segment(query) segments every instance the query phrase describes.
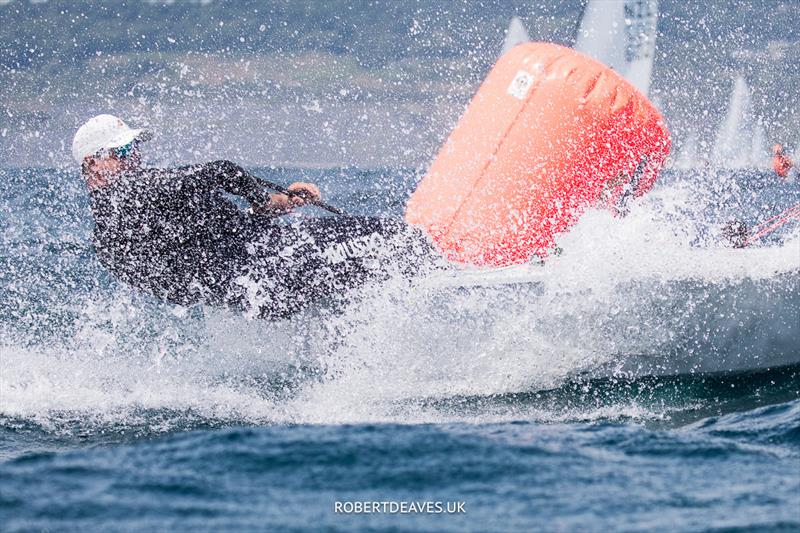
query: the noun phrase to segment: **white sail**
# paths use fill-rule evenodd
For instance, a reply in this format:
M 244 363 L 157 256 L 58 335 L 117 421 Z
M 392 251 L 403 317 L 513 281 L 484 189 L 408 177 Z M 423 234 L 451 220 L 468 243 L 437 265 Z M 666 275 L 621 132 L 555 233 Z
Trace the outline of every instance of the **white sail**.
M 698 165 L 698 136 L 694 133 L 689 133 L 685 138 L 681 147 L 675 160 L 674 167 L 678 169 L 685 170 L 696 168 Z
M 658 5 L 657 0 L 589 0 L 578 31 L 575 48 L 615 69 L 646 95 L 651 81 L 655 47 Z
M 655 52 L 658 7 L 657 0 L 639 0 L 633 1 L 629 0 L 626 4 L 626 20 L 630 22 L 627 27 L 628 33 L 628 47 L 626 53 L 626 59 L 628 63 L 626 78 L 645 94 L 648 94 L 651 81 Z
M 800 157 L 800 133 L 799 131 L 797 137 L 795 140 L 794 144 L 786 146 L 787 151 L 792 154 L 792 160 L 800 162 L 798 160 Z M 770 146 L 770 150 L 772 149 Z
M 588 55 L 602 62 L 621 73 L 626 71 L 625 51 L 627 43 L 625 17 L 625 0 L 610 0 L 606 1 L 588 0 L 576 39 L 575 49 Z
M 755 123 L 753 131 L 751 144 L 749 166 L 760 168 L 765 168 L 769 166 L 770 159 L 770 155 L 768 151 L 766 140 L 766 132 L 762 121 L 759 117 Z
M 522 43 L 529 42 L 530 38 L 526 29 L 521 19 L 515 16 L 512 19 L 506 32 L 506 35 L 500 55 L 503 55 L 517 45 Z
M 746 82 L 742 76 L 738 76 L 734 83 L 725 117 L 717 132 L 713 153 L 713 162 L 715 166 L 725 168 L 742 168 L 752 166 L 754 131 L 756 124 L 752 109 L 750 90 Z

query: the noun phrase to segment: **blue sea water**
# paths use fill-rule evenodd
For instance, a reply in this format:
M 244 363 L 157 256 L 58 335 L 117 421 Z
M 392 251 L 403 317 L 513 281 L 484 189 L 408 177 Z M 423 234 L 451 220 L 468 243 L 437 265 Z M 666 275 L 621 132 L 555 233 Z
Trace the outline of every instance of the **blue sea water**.
M 314 310 L 286 322 L 261 323 L 207 309 L 168 306 L 118 284 L 97 262 L 90 243 L 91 221 L 85 188 L 75 172 L 34 169 L 0 169 L 0 476 L 0 531 L 271 531 L 294 530 L 561 531 L 800 531 L 800 232 L 790 223 L 751 250 L 734 250 L 722 244 L 719 226 L 735 218 L 753 225 L 800 201 L 800 186 L 757 173 L 670 174 L 623 219 L 591 212 L 559 243 L 563 253 L 506 282 L 487 286 L 427 283 L 395 280 L 363 288 L 345 310 Z M 298 178 L 319 183 L 330 202 L 356 213 L 398 216 L 418 176 L 414 170 L 320 170 L 256 169 L 257 173 L 283 183 Z M 461 503 L 463 512 L 420 512 L 429 501 L 434 511 Z M 360 503 L 373 512 L 342 512 Z M 308 207 L 299 216 L 318 215 Z

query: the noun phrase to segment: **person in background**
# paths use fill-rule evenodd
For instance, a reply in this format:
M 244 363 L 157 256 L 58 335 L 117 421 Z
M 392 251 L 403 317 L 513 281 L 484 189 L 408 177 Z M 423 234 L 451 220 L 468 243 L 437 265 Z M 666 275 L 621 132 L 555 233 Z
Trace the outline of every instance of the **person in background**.
M 776 174 L 782 178 L 788 178 L 789 173 L 793 166 L 793 162 L 781 144 L 775 144 L 773 147 L 773 167 Z

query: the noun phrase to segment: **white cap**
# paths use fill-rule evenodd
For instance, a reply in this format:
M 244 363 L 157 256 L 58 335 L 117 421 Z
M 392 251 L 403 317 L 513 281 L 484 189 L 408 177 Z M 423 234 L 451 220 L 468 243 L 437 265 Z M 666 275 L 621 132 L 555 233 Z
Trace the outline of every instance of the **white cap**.
M 72 149 L 73 155 L 78 163 L 82 163 L 85 157 L 95 154 L 104 149 L 109 149 L 124 146 L 135 140 L 146 141 L 152 137 L 149 131 L 141 129 L 133 129 L 127 126 L 121 119 L 109 114 L 102 114 L 91 118 L 78 129 L 73 140 Z

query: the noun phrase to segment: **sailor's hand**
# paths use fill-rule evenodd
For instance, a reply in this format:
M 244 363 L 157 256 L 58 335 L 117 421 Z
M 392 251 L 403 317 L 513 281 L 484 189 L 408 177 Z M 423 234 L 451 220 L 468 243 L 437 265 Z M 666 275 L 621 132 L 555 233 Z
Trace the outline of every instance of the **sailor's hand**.
M 294 208 L 310 202 L 320 200 L 321 196 L 319 189 L 313 184 L 298 182 L 289 186 L 286 190 L 296 193 L 290 195 L 279 193 L 270 195 L 270 201 L 267 205 L 253 206 L 253 213 L 260 215 L 278 216 L 288 213 Z
M 287 190 L 295 194 L 293 194 L 287 197 L 286 195 L 280 195 L 288 199 L 291 203 L 292 207 L 306 204 L 312 202 L 321 200 L 321 195 L 320 191 L 314 184 L 301 182 L 297 182 L 290 185 Z

